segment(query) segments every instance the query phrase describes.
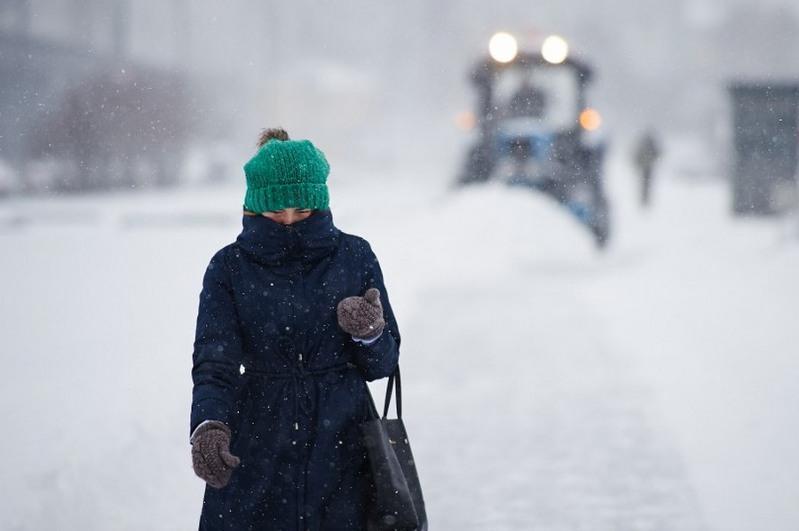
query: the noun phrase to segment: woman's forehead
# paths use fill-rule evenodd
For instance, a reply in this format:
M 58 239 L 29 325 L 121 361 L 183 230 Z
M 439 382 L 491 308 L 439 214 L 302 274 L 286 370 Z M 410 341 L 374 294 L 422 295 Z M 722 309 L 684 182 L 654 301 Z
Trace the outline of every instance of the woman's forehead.
M 294 207 L 286 207 L 288 208 L 278 210 L 268 211 L 271 213 L 278 214 L 283 213 L 287 211 L 295 210 L 301 212 L 309 212 L 313 209 Z

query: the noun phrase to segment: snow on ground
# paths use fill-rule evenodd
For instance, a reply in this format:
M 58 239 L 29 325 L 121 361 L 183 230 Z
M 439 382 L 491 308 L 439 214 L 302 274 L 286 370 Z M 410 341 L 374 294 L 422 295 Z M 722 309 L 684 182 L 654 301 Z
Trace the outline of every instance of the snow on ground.
M 793 449 L 799 423 L 791 408 L 797 398 L 799 329 L 795 310 L 799 301 L 799 245 L 780 238 L 774 223 L 728 218 L 723 185 L 708 179 L 699 184 L 665 178 L 657 187 L 655 210 L 642 214 L 633 203 L 635 192 L 629 169 L 614 161 L 609 170 L 617 230 L 613 246 L 603 255 L 596 252 L 586 234 L 547 199 L 493 185 L 453 193 L 435 176 L 364 176 L 335 172 L 331 180 L 335 222 L 344 230 L 367 236 L 380 258 L 402 331 L 406 418 L 435 529 L 638 530 L 790 530 L 799 519 L 799 459 Z M 0 528 L 12 530 L 67 529 L 195 529 L 202 497 L 202 484 L 191 472 L 188 443 L 191 349 L 201 277 L 211 254 L 238 234 L 241 187 L 76 198 L 15 200 L 0 203 L 0 311 L 5 379 L 0 393 L 5 431 L 0 448 L 10 461 L 3 473 L 8 488 L 0 503 Z
M 658 189 L 660 205 L 650 216 L 640 216 L 620 201 L 620 218 L 628 227 L 620 236 L 613 258 L 619 263 L 586 286 L 584 300 L 595 309 L 600 327 L 605 330 L 617 354 L 631 361 L 639 371 L 639 378 L 657 392 L 658 404 L 672 429 L 711 528 L 722 530 L 794 529 L 799 521 L 799 459 L 794 449 L 799 430 L 799 420 L 791 408 L 799 399 L 799 247 L 796 240 L 788 241 L 775 221 L 730 219 L 728 194 L 715 183 L 664 182 Z

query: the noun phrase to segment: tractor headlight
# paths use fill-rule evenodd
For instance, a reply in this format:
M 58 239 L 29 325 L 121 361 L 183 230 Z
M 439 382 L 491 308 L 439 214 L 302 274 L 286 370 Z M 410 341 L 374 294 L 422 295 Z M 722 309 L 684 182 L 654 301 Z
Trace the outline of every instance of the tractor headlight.
M 569 46 L 565 39 L 557 35 L 551 35 L 544 40 L 541 50 L 541 54 L 546 61 L 552 64 L 561 64 L 567 59 L 569 52 Z
M 511 34 L 504 32 L 498 32 L 492 36 L 489 42 L 489 53 L 494 60 L 501 63 L 507 63 L 512 61 L 516 56 L 518 52 L 518 44 L 516 38 Z

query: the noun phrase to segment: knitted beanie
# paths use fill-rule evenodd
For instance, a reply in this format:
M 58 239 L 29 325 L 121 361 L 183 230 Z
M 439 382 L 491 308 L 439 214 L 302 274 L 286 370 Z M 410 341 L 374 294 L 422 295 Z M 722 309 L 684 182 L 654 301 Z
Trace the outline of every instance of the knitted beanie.
M 307 140 L 283 140 L 272 139 L 262 146 L 256 154 L 244 165 L 247 187 L 243 207 L 255 213 L 261 213 L 289 208 L 326 209 L 329 204 L 329 195 L 326 182 L 329 171 L 329 165 L 323 153 Z

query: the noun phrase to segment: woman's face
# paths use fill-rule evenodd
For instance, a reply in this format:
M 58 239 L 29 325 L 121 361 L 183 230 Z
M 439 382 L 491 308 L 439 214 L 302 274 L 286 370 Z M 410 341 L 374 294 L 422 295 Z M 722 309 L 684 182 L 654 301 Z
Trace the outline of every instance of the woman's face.
M 278 223 L 285 225 L 289 225 L 305 219 L 312 215 L 313 210 L 309 209 L 291 208 L 287 208 L 282 210 L 265 212 L 262 215 Z

